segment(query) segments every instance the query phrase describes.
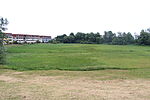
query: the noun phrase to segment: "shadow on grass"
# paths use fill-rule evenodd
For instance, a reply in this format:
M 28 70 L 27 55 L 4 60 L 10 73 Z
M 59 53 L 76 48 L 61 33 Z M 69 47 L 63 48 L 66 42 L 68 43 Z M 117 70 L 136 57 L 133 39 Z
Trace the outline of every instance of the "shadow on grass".
M 37 67 L 28 68 L 30 67 L 24 68 L 25 67 L 20 68 L 16 67 L 0 67 L 0 69 L 9 69 L 21 71 L 37 70 L 62 70 L 66 71 L 64 70 L 69 71 L 90 71 L 105 70 L 110 70 L 108 69 L 113 70 L 128 70 L 141 69 L 139 68 L 125 68 L 111 67 L 79 67 L 81 68 L 76 67 L 62 68 L 57 68 L 59 67 L 53 68 L 49 68 L 41 67 L 35 68 Z
M 72 69 L 68 68 L 66 68 L 60 69 L 62 68 L 57 68 L 57 70 L 61 70 L 74 71 L 90 71 L 103 70 L 109 70 L 107 69 L 114 70 L 128 70 L 137 69 L 135 68 L 122 68 L 112 67 L 106 68 L 108 67 L 104 68 L 106 67 L 96 67 L 94 68 L 90 67 L 88 68 L 70 68 Z

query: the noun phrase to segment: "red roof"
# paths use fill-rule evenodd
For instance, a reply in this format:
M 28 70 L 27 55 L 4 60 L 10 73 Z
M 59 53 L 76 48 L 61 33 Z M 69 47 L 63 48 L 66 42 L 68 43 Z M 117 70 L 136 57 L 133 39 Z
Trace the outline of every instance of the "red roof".
M 51 36 L 47 36 L 35 35 L 23 34 L 17 34 L 7 33 L 5 34 L 9 34 L 16 37 L 17 36 L 29 36 L 36 37 L 47 38 L 51 38 Z
M 47 37 L 51 38 L 51 36 L 39 36 L 42 37 Z
M 4 34 L 8 34 L 12 35 L 12 33 L 6 33 Z

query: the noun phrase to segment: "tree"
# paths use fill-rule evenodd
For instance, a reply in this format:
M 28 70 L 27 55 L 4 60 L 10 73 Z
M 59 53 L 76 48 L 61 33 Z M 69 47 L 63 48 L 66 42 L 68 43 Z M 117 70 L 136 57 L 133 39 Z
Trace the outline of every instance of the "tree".
M 75 43 L 75 37 L 74 33 L 70 33 L 69 37 L 68 35 L 70 43 Z
M 117 45 L 124 45 L 133 44 L 134 42 L 134 38 L 129 31 L 128 33 L 122 32 L 124 33 L 118 32 L 118 35 L 113 38 L 112 43 L 112 44 Z
M 5 54 L 6 56 L 5 51 L 3 43 L 3 40 L 5 36 L 6 35 L 2 32 L 8 29 L 5 27 L 8 25 L 8 21 L 5 17 L 5 19 L 2 17 L 0 17 L 0 64 L 5 64 L 6 60 L 5 62 Z
M 76 43 L 82 43 L 80 42 L 85 41 L 85 34 L 81 32 L 79 32 L 75 35 Z
M 138 44 L 143 45 L 150 45 L 150 29 L 147 29 L 147 31 L 142 30 L 140 33 L 140 37 L 139 35 L 137 42 L 138 40 Z
M 114 32 L 113 34 L 112 31 L 107 31 L 109 32 L 105 31 L 104 34 L 103 38 L 105 43 L 110 44 L 112 43 L 112 41 L 115 36 Z
M 135 40 L 131 33 L 129 32 L 127 33 L 125 39 L 126 37 L 127 44 L 132 44 L 136 41 Z
M 89 34 L 89 42 L 92 43 L 96 43 L 96 37 L 94 33 L 92 32 L 90 33 Z
M 102 44 L 103 43 L 103 39 L 101 35 L 99 35 L 101 34 L 97 32 L 95 35 L 97 45 L 98 44 Z
M 123 36 L 121 32 L 118 32 L 117 35 L 116 34 L 112 41 L 112 44 L 117 45 L 123 45 L 124 41 Z
M 58 36 L 54 39 L 57 39 L 55 40 L 61 43 L 64 43 L 64 37 L 68 36 L 65 34 L 62 35 Z
M 145 41 L 147 37 L 147 32 L 146 34 L 144 30 L 141 30 L 140 35 L 137 40 L 138 44 L 143 45 L 147 42 Z

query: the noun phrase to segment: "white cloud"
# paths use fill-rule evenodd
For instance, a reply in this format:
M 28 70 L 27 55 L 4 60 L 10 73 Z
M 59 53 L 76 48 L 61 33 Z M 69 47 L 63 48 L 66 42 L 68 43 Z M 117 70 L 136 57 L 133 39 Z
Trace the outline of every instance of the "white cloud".
M 149 28 L 150 26 L 149 20 L 150 16 L 150 14 L 148 14 L 150 7 L 149 5 L 150 1 L 148 0 L 0 0 L 1 4 L 4 4 L 1 6 L 0 13 L 1 11 L 1 16 L 6 17 L 7 17 L 10 23 L 8 26 L 8 32 L 17 33 L 38 34 L 48 35 L 52 35 L 53 37 L 62 34 L 68 34 L 71 32 L 98 32 L 103 33 L 103 31 L 111 30 L 115 32 L 119 31 L 123 31 L 127 32 L 129 31 L 133 33 L 138 32 L 142 29 Z

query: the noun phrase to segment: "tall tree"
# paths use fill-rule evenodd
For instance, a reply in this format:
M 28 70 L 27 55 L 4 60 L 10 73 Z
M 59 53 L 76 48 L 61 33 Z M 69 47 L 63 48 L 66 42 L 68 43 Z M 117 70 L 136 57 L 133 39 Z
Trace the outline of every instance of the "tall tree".
M 68 35 L 70 43 L 75 43 L 75 37 L 74 33 L 70 33 L 69 37 Z
M 2 32 L 8 29 L 5 27 L 8 25 L 8 21 L 5 17 L 5 19 L 2 17 L 0 17 L 0 64 L 5 64 L 6 60 L 5 62 L 5 51 L 3 43 L 4 38 L 5 34 Z
M 127 44 L 132 44 L 136 41 L 135 40 L 131 33 L 129 32 L 127 33 L 125 39 L 126 37 Z
M 97 45 L 98 44 L 102 44 L 103 43 L 103 39 L 99 32 L 98 31 L 95 35 Z
M 147 31 L 142 30 L 140 33 L 140 36 L 138 38 L 138 44 L 143 45 L 150 45 L 150 29 L 147 29 Z
M 57 42 L 58 40 L 60 43 L 64 43 L 64 37 L 68 36 L 65 34 L 61 35 L 60 35 L 55 38 Z
M 115 36 L 114 32 L 113 34 L 112 31 L 105 31 L 104 34 L 103 38 L 105 43 L 110 44 L 111 44 L 113 39 Z
M 112 44 L 119 45 L 124 45 L 133 44 L 134 42 L 134 38 L 129 31 L 128 33 L 122 32 L 124 33 L 118 32 L 117 36 L 114 37 L 112 41 Z
M 79 32 L 75 35 L 76 43 L 82 43 L 80 42 L 84 41 L 85 37 L 85 34 L 81 32 Z

